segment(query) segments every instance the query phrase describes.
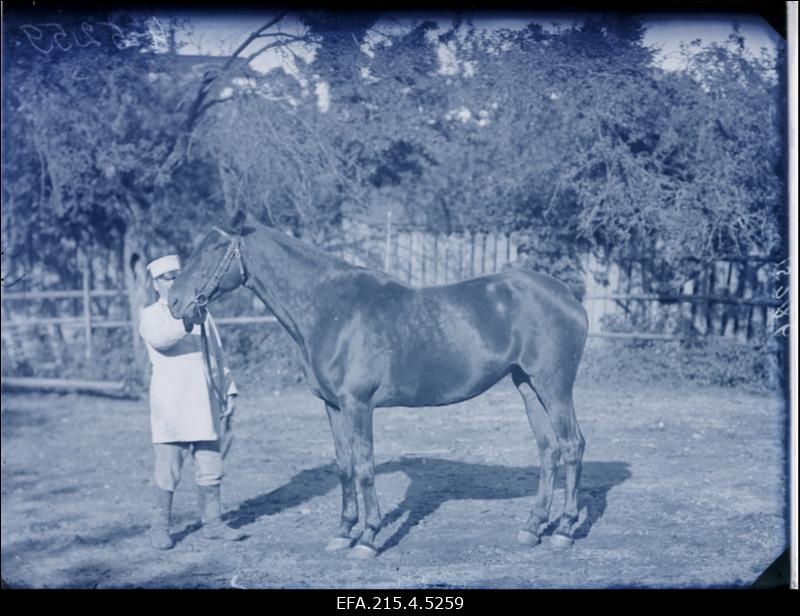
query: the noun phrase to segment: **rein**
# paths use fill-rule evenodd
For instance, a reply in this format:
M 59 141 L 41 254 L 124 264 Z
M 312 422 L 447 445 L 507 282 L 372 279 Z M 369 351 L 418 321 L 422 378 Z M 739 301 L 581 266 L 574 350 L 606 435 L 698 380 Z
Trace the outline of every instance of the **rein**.
M 214 377 L 211 364 L 208 338 L 205 325 L 205 319 L 200 323 L 201 331 L 201 335 L 202 351 L 210 384 L 213 391 L 219 399 L 221 404 L 225 403 L 226 396 L 218 385 Z
M 222 391 L 215 380 L 210 359 L 209 344 L 205 324 L 205 318 L 200 323 L 201 331 L 202 351 L 209 382 L 214 395 L 216 395 L 222 409 L 222 414 L 220 418 L 220 433 L 219 437 L 221 454 L 223 459 L 226 457 L 232 443 L 233 435 L 231 432 L 230 424 L 226 421 L 230 414 L 227 411 L 227 397 Z M 198 307 L 198 313 L 203 312 Z
M 210 356 L 208 337 L 205 322 L 205 309 L 209 302 L 208 297 L 214 293 L 233 259 L 237 260 L 242 281 L 242 285 L 246 286 L 248 275 L 241 250 L 242 237 L 234 238 L 221 229 L 214 227 L 218 232 L 231 241 L 221 261 L 210 278 L 206 282 L 195 297 L 195 307 L 201 330 L 201 336 L 202 352 L 210 386 L 213 392 L 217 397 L 223 410 L 222 420 L 227 417 L 226 402 L 226 395 L 217 383 L 212 368 Z M 225 456 L 230 446 L 231 436 L 226 434 L 227 438 L 222 438 L 228 442 L 223 446 L 222 456 Z

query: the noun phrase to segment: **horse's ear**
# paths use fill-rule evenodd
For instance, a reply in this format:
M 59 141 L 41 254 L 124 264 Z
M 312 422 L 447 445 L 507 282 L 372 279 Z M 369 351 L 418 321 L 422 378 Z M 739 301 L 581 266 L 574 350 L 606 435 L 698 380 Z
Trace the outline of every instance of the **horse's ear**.
M 207 222 L 213 226 L 224 226 L 226 222 L 225 218 L 217 211 L 205 206 L 203 208 L 203 212 Z
M 246 235 L 256 230 L 250 225 L 248 225 L 248 215 L 244 208 L 238 208 L 237 210 L 231 219 L 228 226 L 233 233 L 239 235 Z
M 236 234 L 240 234 L 244 227 L 247 219 L 247 215 L 245 210 L 239 207 L 232 217 L 230 221 L 229 226 Z

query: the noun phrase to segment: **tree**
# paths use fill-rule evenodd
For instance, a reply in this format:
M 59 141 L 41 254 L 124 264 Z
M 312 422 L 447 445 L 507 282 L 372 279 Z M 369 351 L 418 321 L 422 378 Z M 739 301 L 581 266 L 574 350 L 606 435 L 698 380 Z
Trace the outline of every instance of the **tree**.
M 265 32 L 280 16 L 249 37 L 246 44 L 262 37 L 273 37 L 270 43 L 244 57 L 245 44 L 216 71 L 213 66 L 198 78 L 180 68 L 175 53 L 163 53 L 153 39 L 151 23 L 137 14 L 56 12 L 51 15 L 8 11 L 4 19 L 6 73 L 3 126 L 5 139 L 3 187 L 4 199 L 3 240 L 11 246 L 27 246 L 29 260 L 63 259 L 63 254 L 53 249 L 67 238 L 80 243 L 122 247 L 138 364 L 144 371 L 147 361 L 136 331 L 140 309 L 145 303 L 150 289 L 144 265 L 164 247 L 190 244 L 193 226 L 204 222 L 203 211 L 223 206 L 222 193 L 215 183 L 213 161 L 189 154 L 192 135 L 207 111 L 222 101 L 215 97 L 247 62 L 270 45 L 282 45 L 292 37 Z
M 12 244 L 27 244 L 30 258 L 40 258 L 43 246 L 58 246 L 62 238 L 69 238 L 83 245 L 123 245 L 126 279 L 134 322 L 147 294 L 144 266 L 149 255 L 147 238 L 159 236 L 159 214 L 172 196 L 169 191 L 154 192 L 155 173 L 172 140 L 180 91 L 173 85 L 169 68 L 146 42 L 147 23 L 124 15 L 84 16 L 71 13 L 54 16 L 60 32 L 51 39 L 29 35 L 42 29 L 27 22 L 29 16 L 14 13 L 6 23 L 8 89 L 4 104 L 4 127 L 13 127 L 3 166 L 13 172 L 3 177 L 3 188 L 11 208 L 5 212 L 4 230 Z M 37 191 L 26 192 L 34 181 Z M 138 361 L 145 362 L 140 346 Z
M 227 58 L 213 59 L 188 72 L 180 56 L 158 49 L 146 19 L 122 15 L 55 15 L 50 31 L 35 25 L 26 14 L 5 14 L 6 93 L 4 104 L 3 241 L 10 251 L 27 245 L 29 259 L 63 260 L 63 250 L 41 250 L 68 240 L 122 246 L 134 319 L 147 291 L 144 263 L 168 246 L 189 247 L 195 230 L 208 226 L 207 212 L 233 211 L 245 203 L 261 220 L 322 243 L 344 220 L 390 207 L 400 208 L 408 221 L 434 230 L 497 229 L 530 233 L 542 268 L 565 279 L 579 271 L 578 254 L 588 246 L 605 251 L 655 253 L 673 266 L 689 253 L 706 260 L 732 253 L 785 252 L 787 232 L 781 221 L 786 187 L 780 63 L 751 56 L 736 30 L 726 44 L 687 47 L 685 70 L 668 73 L 654 66 L 641 23 L 630 17 L 603 16 L 557 30 L 532 24 L 522 30 L 490 31 L 457 16 L 447 28 L 425 19 L 398 25 L 375 14 L 302 13 L 269 17 Z M 298 46 L 314 47 L 315 59 L 263 75 L 250 68 L 251 60 L 274 48 L 294 53 Z M 665 281 L 678 270 L 663 268 Z

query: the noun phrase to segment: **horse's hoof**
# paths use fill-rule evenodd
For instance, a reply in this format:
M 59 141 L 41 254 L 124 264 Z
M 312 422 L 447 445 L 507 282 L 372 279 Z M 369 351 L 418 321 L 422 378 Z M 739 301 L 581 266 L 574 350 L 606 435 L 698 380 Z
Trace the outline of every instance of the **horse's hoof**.
M 377 550 L 374 548 L 365 544 L 358 543 L 360 544 L 355 545 L 351 551 L 348 556 L 354 559 L 365 560 L 369 560 L 377 556 Z
M 524 545 L 530 546 L 534 546 L 540 543 L 540 538 L 538 535 L 526 530 L 520 530 L 517 535 L 518 542 Z
M 327 544 L 325 548 L 326 551 L 336 551 L 344 549 L 350 548 L 353 543 L 353 539 L 346 537 L 337 536 L 331 539 Z
M 554 533 L 550 538 L 550 543 L 554 548 L 559 549 L 566 549 L 572 546 L 574 542 L 572 538 L 562 534 Z

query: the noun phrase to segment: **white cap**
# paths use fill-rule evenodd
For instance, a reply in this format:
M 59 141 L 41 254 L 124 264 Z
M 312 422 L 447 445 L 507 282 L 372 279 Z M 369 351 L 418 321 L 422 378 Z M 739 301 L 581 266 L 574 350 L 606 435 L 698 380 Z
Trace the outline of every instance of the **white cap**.
M 152 277 L 156 278 L 168 272 L 182 269 L 179 255 L 172 255 L 168 255 L 154 260 L 147 266 L 147 270 L 151 273 Z

